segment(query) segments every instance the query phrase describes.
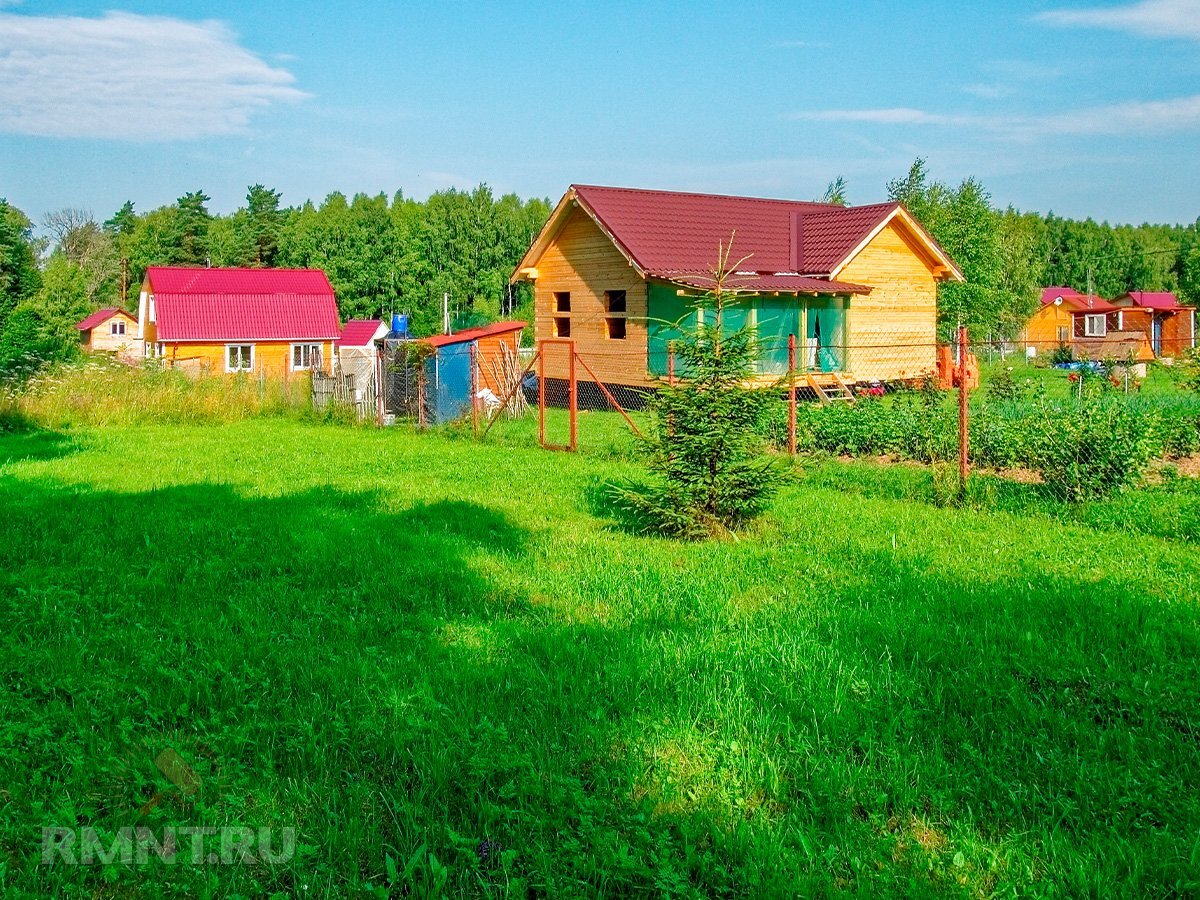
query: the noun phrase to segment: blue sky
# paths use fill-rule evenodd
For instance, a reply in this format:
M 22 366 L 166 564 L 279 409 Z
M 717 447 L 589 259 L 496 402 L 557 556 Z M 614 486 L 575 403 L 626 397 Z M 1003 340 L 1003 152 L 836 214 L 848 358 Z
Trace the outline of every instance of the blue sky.
M 854 204 L 883 199 L 886 184 L 922 155 L 939 180 L 979 177 L 999 204 L 1113 221 L 1190 222 L 1200 214 L 1200 0 L 1143 0 L 1131 3 L 579 3 L 186 2 L 117 0 L 105 3 L 0 0 L 0 193 L 35 218 L 66 205 L 89 208 L 104 219 L 127 198 L 144 211 L 202 187 L 222 213 L 239 205 L 250 182 L 281 189 L 286 205 L 334 192 L 402 190 L 411 197 L 487 181 L 495 191 L 557 198 L 571 182 L 813 198 L 838 174 L 846 177 Z

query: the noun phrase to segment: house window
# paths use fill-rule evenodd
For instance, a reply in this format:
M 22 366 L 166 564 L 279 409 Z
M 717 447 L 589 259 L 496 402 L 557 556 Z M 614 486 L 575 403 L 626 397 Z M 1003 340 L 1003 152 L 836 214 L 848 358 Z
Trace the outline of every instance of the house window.
M 626 303 L 626 290 L 611 290 L 605 291 L 604 298 L 606 311 L 610 314 L 618 313 L 623 314 L 627 312 Z
M 554 292 L 555 304 L 555 310 L 560 313 L 569 313 L 571 310 L 571 297 L 570 292 Z
M 1103 314 L 1089 314 L 1084 317 L 1084 335 L 1090 337 L 1101 337 L 1105 336 L 1107 332 L 1106 323 L 1106 316 Z
M 117 319 L 110 322 L 110 334 L 114 336 L 124 336 L 126 332 L 126 324 L 124 320 Z
M 226 346 L 226 372 L 248 372 L 253 370 L 254 344 L 232 344 Z
M 625 290 L 610 290 L 604 292 L 604 303 L 605 311 L 608 315 L 605 319 L 605 334 L 609 340 L 624 340 L 626 336 L 626 325 L 627 299 Z
M 566 338 L 571 336 L 571 320 L 567 317 L 554 317 L 554 337 Z
M 1070 332 L 1068 326 L 1057 326 L 1057 339 L 1060 344 L 1064 344 L 1070 341 Z
M 321 368 L 322 363 L 321 344 L 292 344 L 292 370 L 305 370 Z

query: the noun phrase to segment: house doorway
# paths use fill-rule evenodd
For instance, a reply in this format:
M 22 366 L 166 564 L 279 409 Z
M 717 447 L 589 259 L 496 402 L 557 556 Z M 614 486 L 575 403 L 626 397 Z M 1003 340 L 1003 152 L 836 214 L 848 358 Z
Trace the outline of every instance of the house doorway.
M 803 364 L 809 371 L 826 372 L 843 372 L 847 370 L 847 312 L 845 299 L 837 297 L 810 298 L 805 307 L 805 339 Z
M 1160 357 L 1162 353 L 1163 319 L 1158 315 L 1154 315 L 1152 320 L 1151 335 L 1152 350 L 1155 357 Z

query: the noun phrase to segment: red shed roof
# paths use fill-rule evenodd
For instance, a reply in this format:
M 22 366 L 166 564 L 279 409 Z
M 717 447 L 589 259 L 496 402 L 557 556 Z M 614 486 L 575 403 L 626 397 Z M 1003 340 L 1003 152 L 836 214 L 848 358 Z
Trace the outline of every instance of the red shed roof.
M 752 284 L 745 286 L 767 290 L 836 292 L 868 290 L 860 286 L 836 283 L 837 274 L 884 226 L 898 219 L 924 249 L 933 269 L 943 276 L 959 280 L 962 275 L 934 240 L 899 203 L 855 207 L 787 200 L 579 185 L 570 188 L 514 274 L 514 280 L 535 263 L 576 203 L 588 214 L 644 276 L 691 283 L 680 276 L 700 276 L 712 270 L 719 244 L 727 244 L 733 234 L 731 263 L 748 256 L 736 267 L 764 278 L 810 279 L 812 283 L 786 283 L 774 288 Z
M 336 340 L 341 333 L 333 290 L 324 272 L 317 270 L 227 269 L 164 267 L 149 267 L 145 276 L 154 299 L 158 341 L 313 341 Z
M 364 347 L 370 345 L 379 329 L 385 323 L 378 319 L 352 319 L 347 321 L 342 331 L 338 346 L 357 347 Z
M 471 328 L 449 335 L 438 335 L 425 338 L 424 342 L 435 348 L 460 343 L 473 341 L 486 337 L 509 333 L 522 330 L 527 326 L 526 322 L 513 320 L 496 323 L 486 326 Z
M 136 318 L 124 309 L 112 307 L 107 307 L 98 310 L 88 316 L 76 324 L 76 328 L 81 331 L 87 331 L 105 322 L 116 315 L 123 315 L 132 320 Z
M 1172 292 L 1159 292 L 1131 291 L 1124 295 L 1129 297 L 1135 306 L 1155 310 L 1168 311 L 1186 308 Z

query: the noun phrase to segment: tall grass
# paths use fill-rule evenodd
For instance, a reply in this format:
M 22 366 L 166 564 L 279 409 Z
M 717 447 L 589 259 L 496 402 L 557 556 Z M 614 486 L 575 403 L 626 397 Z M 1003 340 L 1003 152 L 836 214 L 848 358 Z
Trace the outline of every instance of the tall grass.
M 76 426 L 123 426 L 151 423 L 177 424 L 228 423 L 260 417 L 311 418 L 311 378 L 305 373 L 296 373 L 286 379 L 217 375 L 195 377 L 181 372 L 152 367 L 137 368 L 94 359 L 54 366 L 23 382 L 10 384 L 0 396 L 0 430 L 13 430 L 26 424 L 52 429 Z

